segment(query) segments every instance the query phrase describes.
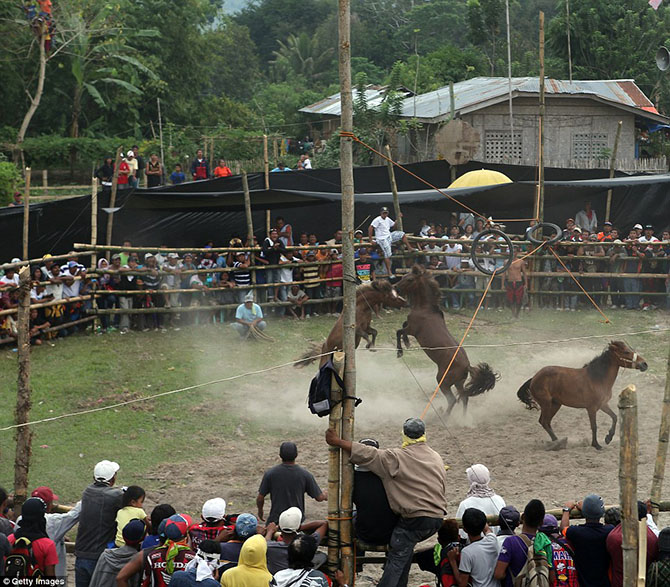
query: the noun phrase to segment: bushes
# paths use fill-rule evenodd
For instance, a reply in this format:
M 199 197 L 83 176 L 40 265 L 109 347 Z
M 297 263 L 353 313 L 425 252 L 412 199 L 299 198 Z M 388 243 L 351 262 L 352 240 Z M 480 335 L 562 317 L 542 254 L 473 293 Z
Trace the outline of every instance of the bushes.
M 0 161 L 0 206 L 7 206 L 13 199 L 13 194 L 21 181 L 21 175 L 18 169 L 13 163 L 1 160 Z

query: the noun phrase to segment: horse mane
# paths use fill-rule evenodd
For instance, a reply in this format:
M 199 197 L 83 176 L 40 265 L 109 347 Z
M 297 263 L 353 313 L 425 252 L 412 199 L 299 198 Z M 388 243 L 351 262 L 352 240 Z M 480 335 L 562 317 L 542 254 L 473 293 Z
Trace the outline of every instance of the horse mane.
M 411 296 L 419 290 L 425 298 L 426 305 L 434 307 L 435 310 L 440 311 L 439 306 L 441 298 L 441 294 L 439 284 L 431 275 L 427 273 L 425 268 L 422 265 L 416 264 L 412 267 L 411 273 L 413 277 L 411 283 L 406 286 L 407 293 Z
M 589 377 L 595 380 L 602 380 L 606 375 L 612 359 L 611 355 L 612 351 L 611 347 L 609 345 L 602 353 L 594 358 L 583 366 L 586 370 Z

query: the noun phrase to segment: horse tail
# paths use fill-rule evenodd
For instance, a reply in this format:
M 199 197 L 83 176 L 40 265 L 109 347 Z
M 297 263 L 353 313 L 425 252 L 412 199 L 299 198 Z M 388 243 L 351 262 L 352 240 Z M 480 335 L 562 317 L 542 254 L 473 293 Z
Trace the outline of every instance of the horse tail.
M 470 397 L 482 394 L 493 389 L 500 376 L 497 372 L 496 374 L 487 363 L 481 363 L 474 367 L 470 366 L 469 370 L 470 378 L 464 387 L 467 396 Z
M 527 409 L 531 410 L 536 409 L 540 409 L 537 403 L 532 396 L 530 391 L 530 387 L 532 380 L 532 378 L 526 381 L 519 389 L 517 393 L 518 399 L 525 404 Z
M 313 343 L 309 349 L 293 364 L 294 368 L 302 368 L 307 366 L 314 362 L 322 352 L 322 345 L 317 343 Z

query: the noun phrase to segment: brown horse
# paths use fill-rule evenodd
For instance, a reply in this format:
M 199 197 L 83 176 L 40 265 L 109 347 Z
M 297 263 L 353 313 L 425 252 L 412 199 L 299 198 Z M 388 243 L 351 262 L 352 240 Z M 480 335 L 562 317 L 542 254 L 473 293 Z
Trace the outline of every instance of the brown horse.
M 452 359 L 456 355 L 451 366 L 440 387 L 448 402 L 447 417 L 458 401 L 462 401 L 466 411 L 469 397 L 476 396 L 492 389 L 499 377 L 486 363 L 481 363 L 475 367 L 471 366 L 465 350 L 461 348 L 457 350 L 458 344 L 447 329 L 443 314 L 439 307 L 441 295 L 437 281 L 428 274 L 422 265 L 414 265 L 411 271 L 402 278 L 396 285 L 398 292 L 409 299 L 411 310 L 402 328 L 397 331 L 397 356 L 402 358 L 403 352 L 401 340 L 409 347 L 409 335 L 414 336 L 426 354 L 438 367 L 436 379 L 439 383 Z M 458 398 L 451 390 L 452 386 L 456 387 Z M 469 375 L 471 379 L 466 383 Z
M 632 350 L 624 341 L 612 341 L 603 352 L 579 369 L 559 366 L 548 366 L 543 368 L 521 386 L 517 393 L 518 398 L 530 409 L 541 409 L 539 422 L 554 441 L 558 440 L 551 427 L 552 419 L 563 405 L 575 408 L 584 408 L 588 412 L 592 433 L 592 446 L 598 450 L 602 449 L 597 440 L 596 413 L 601 410 L 612 418 L 612 425 L 605 439 L 606 444 L 610 443 L 616 430 L 617 416 L 610 408 L 608 403 L 612 395 L 612 388 L 620 368 L 631 368 L 646 372 L 647 366 L 645 359 Z
M 357 349 L 361 339 L 367 340 L 366 348 L 369 349 L 374 346 L 377 335 L 377 330 L 371 327 L 372 316 L 382 306 L 397 308 L 407 306 L 406 300 L 400 296 L 388 280 L 376 280 L 370 283 L 358 286 L 356 293 L 356 338 L 355 343 Z M 295 367 L 300 368 L 313 362 L 315 354 L 334 352 L 343 348 L 343 315 L 340 316 L 332 329 L 326 341 L 321 345 L 315 345 L 301 357 L 300 361 L 294 364 Z M 328 361 L 330 355 L 325 355 L 320 358 L 320 366 Z

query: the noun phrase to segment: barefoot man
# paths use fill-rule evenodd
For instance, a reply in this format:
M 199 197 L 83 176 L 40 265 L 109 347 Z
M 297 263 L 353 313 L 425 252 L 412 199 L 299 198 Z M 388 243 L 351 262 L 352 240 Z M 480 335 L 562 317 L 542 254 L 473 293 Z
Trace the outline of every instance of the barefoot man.
M 521 251 L 517 248 L 515 252 L 515 257 L 508 270 L 502 274 L 502 282 L 506 289 L 506 297 L 513 311 L 515 318 L 519 316 L 524 294 L 527 287 L 527 275 L 525 266 L 525 262 L 521 257 Z

